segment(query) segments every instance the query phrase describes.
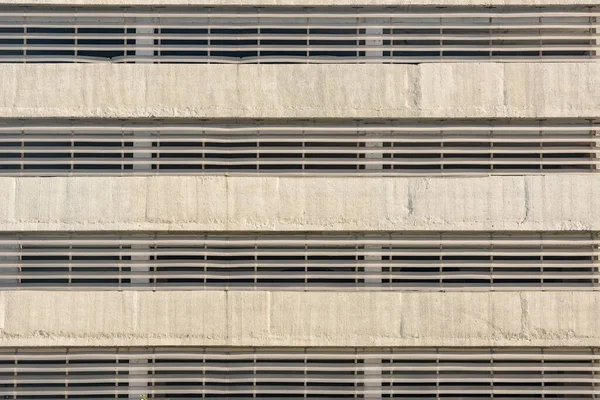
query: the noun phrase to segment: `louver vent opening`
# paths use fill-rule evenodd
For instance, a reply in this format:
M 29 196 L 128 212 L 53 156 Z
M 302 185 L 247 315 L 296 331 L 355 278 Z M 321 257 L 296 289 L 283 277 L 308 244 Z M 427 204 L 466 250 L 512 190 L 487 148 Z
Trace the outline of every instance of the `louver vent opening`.
M 145 62 L 190 63 L 411 63 L 449 61 L 576 61 L 596 59 L 598 47 L 599 7 L 524 7 L 491 8 L 471 7 L 425 8 L 413 7 L 385 8 L 361 7 L 346 9 L 337 7 L 260 7 L 233 8 L 229 7 L 201 8 L 196 7 L 151 9 L 136 7 L 119 8 L 67 7 L 53 7 L 3 8 L 0 12 L 0 62 Z
M 502 121 L 460 120 L 434 121 L 394 120 L 325 122 L 321 121 L 215 121 L 209 122 L 84 120 L 64 121 L 27 120 L 23 121 L 6 121 L 0 125 L 0 175 L 38 175 L 43 176 L 105 174 L 117 175 L 166 174 L 287 174 L 310 175 L 318 174 L 425 175 L 492 174 L 525 174 L 597 171 L 600 123 L 593 120 Z
M 272 288 L 286 290 L 451 290 L 578 289 L 593 290 L 598 287 L 598 239 L 595 234 L 460 233 L 386 234 L 382 233 L 338 234 L 307 234 L 71 234 L 15 234 L 0 236 L 0 289 L 134 289 L 171 290 Z
M 299 399 L 461 399 L 592 399 L 600 395 L 597 374 L 600 356 L 596 348 L 347 348 L 342 349 L 312 348 L 260 348 L 250 349 L 228 348 L 4 348 L 0 350 L 0 397 L 7 399 L 139 399 L 143 393 L 151 399 L 263 399 L 272 398 Z

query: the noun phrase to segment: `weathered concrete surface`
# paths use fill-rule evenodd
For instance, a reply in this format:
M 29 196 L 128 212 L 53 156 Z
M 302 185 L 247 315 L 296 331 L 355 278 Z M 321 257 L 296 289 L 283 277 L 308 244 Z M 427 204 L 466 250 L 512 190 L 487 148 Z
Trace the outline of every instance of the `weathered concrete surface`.
M 0 346 L 87 346 L 205 345 L 274 346 L 597 346 L 600 341 L 600 292 L 466 292 L 435 293 L 403 292 L 230 292 L 221 291 L 177 292 L 91 292 L 14 291 L 0 293 Z
M 424 178 L 418 177 L 256 177 L 195 176 L 123 177 L 60 177 L 54 178 L 0 177 L 0 231 L 37 230 L 218 230 L 521 230 L 600 230 L 600 174 L 573 175 L 465 177 Z
M 600 63 L 521 64 L 517 63 L 446 63 L 414 65 L 212 65 L 10 64 L 0 64 L 0 115 L 4 118 L 37 117 L 95 117 L 118 118 L 138 117 L 227 118 L 458 118 L 464 117 L 485 118 L 548 118 L 570 117 L 597 118 L 600 114 Z
M 405 5 L 429 5 L 440 6 L 463 5 L 488 6 L 515 5 L 524 5 L 528 6 L 541 5 L 598 5 L 597 0 L 328 0 L 325 5 L 323 0 L 0 0 L 0 4 L 39 5 L 49 4 L 60 5 L 116 5 L 120 6 L 143 5 L 224 5 L 232 6 L 239 5 L 255 6 L 280 5 L 324 6 L 347 5 L 369 6 L 384 5 L 400 6 Z

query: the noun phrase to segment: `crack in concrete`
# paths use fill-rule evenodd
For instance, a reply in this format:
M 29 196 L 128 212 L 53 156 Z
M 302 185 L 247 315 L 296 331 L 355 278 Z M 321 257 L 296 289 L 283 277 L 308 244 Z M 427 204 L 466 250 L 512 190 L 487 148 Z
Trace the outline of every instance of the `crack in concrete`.
M 529 315 L 528 306 L 528 302 L 525 296 L 525 293 L 520 293 L 519 295 L 520 299 L 521 311 L 521 330 L 523 337 L 527 336 L 528 328 Z
M 531 207 L 529 183 L 525 177 L 523 181 L 524 183 L 524 194 L 523 198 L 524 206 L 524 215 L 520 222 L 519 220 L 519 225 L 526 223 L 529 220 Z
M 409 186 L 408 190 L 408 194 L 407 205 L 408 215 L 411 216 L 414 214 L 414 202 L 415 192 L 412 182 Z

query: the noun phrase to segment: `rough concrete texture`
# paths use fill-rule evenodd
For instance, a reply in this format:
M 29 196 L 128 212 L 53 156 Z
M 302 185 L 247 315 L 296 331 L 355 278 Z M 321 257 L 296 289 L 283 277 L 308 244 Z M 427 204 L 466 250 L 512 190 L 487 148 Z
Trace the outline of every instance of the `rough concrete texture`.
M 0 4 L 37 5 L 112 5 L 120 6 L 143 5 L 220 5 L 235 6 L 239 5 L 248 6 L 290 5 L 311 6 L 342 6 L 346 5 L 367 6 L 387 5 L 394 6 L 421 5 L 444 6 L 460 5 L 489 6 L 515 5 L 524 6 L 555 5 L 561 6 L 568 5 L 598 5 L 597 0 L 328 0 L 325 5 L 323 0 L 0 0 Z
M 0 177 L 0 231 L 39 230 L 186 230 L 190 231 L 251 230 L 553 230 L 600 230 L 600 174 L 576 175 L 457 177 L 432 178 L 376 177 L 237 177 L 214 176 L 104 177 L 16 178 Z
M 0 64 L 0 115 L 4 118 L 37 117 L 81 117 L 126 118 L 130 117 L 237 118 L 413 118 L 419 117 L 446 118 L 472 117 L 477 118 L 548 118 L 570 117 L 597 118 L 600 114 L 600 63 L 507 63 L 449 63 L 413 65 L 211 65 L 11 64 Z
M 77 346 L 92 345 L 125 346 L 168 345 L 311 346 L 597 346 L 600 340 L 600 292 L 452 292 L 448 293 L 398 292 L 229 292 L 222 291 L 176 292 L 99 292 L 9 291 L 0 293 L 0 346 Z

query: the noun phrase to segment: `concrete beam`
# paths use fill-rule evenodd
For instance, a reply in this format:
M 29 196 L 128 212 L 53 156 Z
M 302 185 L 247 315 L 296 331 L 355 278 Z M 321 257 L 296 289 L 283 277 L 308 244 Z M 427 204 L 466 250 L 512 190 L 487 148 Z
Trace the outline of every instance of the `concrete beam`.
M 559 346 L 597 346 L 600 340 L 600 292 L 434 292 L 265 292 L 186 291 L 176 292 L 111 292 L 10 291 L 0 293 L 0 346 L 151 346 L 155 345 L 240 346 Z
M 255 177 L 194 176 L 120 177 L 0 178 L 0 231 L 115 231 L 158 230 L 213 231 L 233 230 L 270 231 L 315 230 L 319 231 L 404 230 L 438 231 L 453 230 L 591 230 L 600 231 L 600 174 L 564 175 L 420 178 L 416 177 Z
M 600 63 L 547 63 L 454 63 L 410 65 L 159 65 L 137 64 L 120 65 L 104 64 L 0 64 L 0 114 L 4 118 L 35 118 L 39 117 L 90 118 L 347 118 L 597 118 L 600 114 Z

